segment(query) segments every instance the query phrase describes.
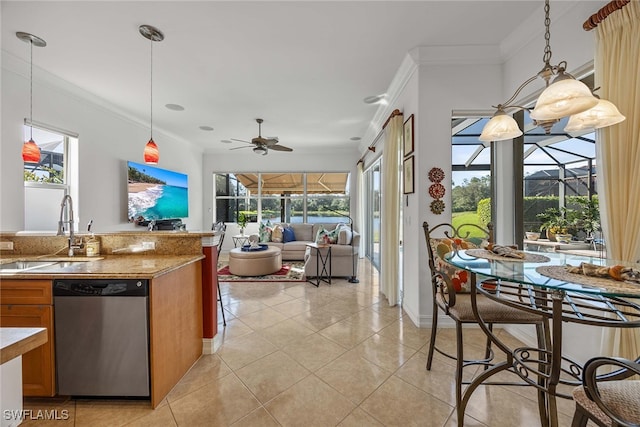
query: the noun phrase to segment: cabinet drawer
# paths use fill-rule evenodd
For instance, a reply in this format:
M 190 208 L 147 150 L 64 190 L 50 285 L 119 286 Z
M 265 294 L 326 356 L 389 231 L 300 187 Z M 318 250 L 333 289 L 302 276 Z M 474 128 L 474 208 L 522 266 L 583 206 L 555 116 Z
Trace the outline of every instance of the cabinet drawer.
M 5 305 L 40 305 L 38 304 L 50 305 L 53 303 L 52 296 L 52 282 L 49 280 L 0 280 L 0 304 Z

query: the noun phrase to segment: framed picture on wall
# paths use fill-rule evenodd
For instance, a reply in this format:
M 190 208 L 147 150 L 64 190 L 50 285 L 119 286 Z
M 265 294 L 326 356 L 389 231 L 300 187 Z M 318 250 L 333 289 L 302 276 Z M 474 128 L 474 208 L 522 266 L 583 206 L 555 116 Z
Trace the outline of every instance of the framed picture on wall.
M 404 151 L 404 155 L 406 156 L 410 154 L 414 151 L 414 116 L 412 113 L 404 123 L 403 131 Z
M 405 194 L 409 194 L 414 193 L 414 156 L 411 156 L 405 159 L 404 158 L 403 167 L 404 193 Z

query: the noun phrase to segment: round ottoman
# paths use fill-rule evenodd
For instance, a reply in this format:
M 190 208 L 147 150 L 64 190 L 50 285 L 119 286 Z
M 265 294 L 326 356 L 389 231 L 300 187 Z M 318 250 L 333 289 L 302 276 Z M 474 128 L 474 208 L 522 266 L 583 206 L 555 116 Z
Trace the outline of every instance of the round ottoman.
M 239 248 L 232 249 L 229 253 L 229 270 L 231 274 L 239 276 L 260 276 L 274 273 L 278 271 L 282 268 L 282 258 L 280 248 L 270 247 L 265 250 L 259 251 L 243 251 Z

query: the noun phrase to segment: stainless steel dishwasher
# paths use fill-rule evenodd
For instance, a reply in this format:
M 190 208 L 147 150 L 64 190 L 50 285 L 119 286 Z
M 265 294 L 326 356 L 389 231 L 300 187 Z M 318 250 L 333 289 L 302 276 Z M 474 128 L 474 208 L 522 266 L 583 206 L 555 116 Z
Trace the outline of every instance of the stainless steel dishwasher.
M 148 281 L 129 279 L 97 279 L 87 280 L 66 279 L 53 281 L 57 390 L 60 395 L 96 397 L 150 397 L 148 310 Z

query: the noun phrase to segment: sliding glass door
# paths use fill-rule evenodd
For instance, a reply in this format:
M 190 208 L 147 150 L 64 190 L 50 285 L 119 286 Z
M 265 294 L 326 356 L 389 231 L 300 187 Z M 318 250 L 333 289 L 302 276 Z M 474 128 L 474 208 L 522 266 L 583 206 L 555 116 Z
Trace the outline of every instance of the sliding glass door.
M 380 267 L 380 243 L 381 225 L 380 221 L 381 201 L 381 160 L 379 159 L 365 171 L 365 222 L 366 226 L 365 241 L 365 254 L 378 271 Z

